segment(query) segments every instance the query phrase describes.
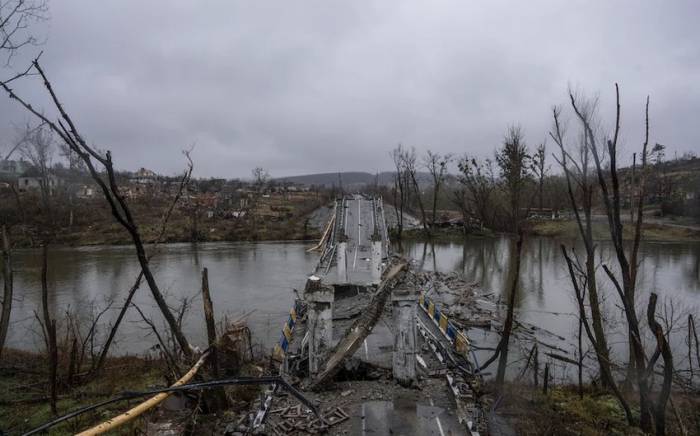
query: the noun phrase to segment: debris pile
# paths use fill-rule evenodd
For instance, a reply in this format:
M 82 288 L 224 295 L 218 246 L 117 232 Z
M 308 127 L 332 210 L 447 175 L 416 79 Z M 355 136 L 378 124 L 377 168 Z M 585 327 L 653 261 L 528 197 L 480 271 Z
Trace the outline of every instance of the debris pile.
M 309 409 L 303 409 L 301 405 L 297 405 L 270 410 L 269 427 L 275 435 L 288 435 L 296 433 L 316 434 L 328 432 L 328 428 L 350 419 L 349 415 L 340 407 L 335 407 L 327 408 L 322 411 L 322 421 L 315 416 Z
M 482 290 L 477 283 L 470 283 L 461 274 L 410 270 L 405 279 L 406 283 L 424 291 L 433 300 L 440 304 L 442 312 L 462 328 L 474 327 L 478 328 L 489 329 L 499 324 L 497 311 L 500 303 L 493 301 L 494 292 Z

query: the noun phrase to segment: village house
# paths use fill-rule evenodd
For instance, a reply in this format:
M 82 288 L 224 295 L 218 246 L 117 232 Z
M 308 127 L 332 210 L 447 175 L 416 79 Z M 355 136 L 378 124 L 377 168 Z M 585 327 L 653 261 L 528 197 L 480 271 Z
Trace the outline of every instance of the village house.
M 140 168 L 134 175 L 130 180 L 132 183 L 141 184 L 155 184 L 158 180 L 158 175 L 154 171 L 144 168 Z
M 0 160 L 0 179 L 9 180 L 15 180 L 30 168 L 30 164 L 26 161 L 22 160 L 12 160 L 7 159 L 3 160 Z
M 17 183 L 19 193 L 24 193 L 33 191 L 37 191 L 41 189 L 44 179 L 38 169 L 32 168 L 26 171 L 19 177 Z M 51 173 L 45 176 L 49 195 L 54 195 L 57 189 L 61 184 L 61 180 L 55 175 Z

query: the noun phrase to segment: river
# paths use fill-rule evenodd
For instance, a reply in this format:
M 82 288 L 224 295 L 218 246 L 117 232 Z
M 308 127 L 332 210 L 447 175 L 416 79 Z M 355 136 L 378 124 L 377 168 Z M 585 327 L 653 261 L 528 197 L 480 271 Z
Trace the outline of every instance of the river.
M 152 262 L 157 281 L 173 306 L 178 306 L 184 297 L 192 304 L 184 320 L 184 330 L 194 343 L 205 344 L 205 330 L 199 294 L 202 268 L 207 266 L 216 316 L 232 319 L 252 311 L 248 319 L 255 341 L 266 350 L 278 339 L 281 325 L 294 299 L 293 289 L 303 288 L 306 277 L 313 269 L 319 255 L 305 252 L 312 244 L 271 242 L 267 243 L 212 243 L 164 245 Z M 113 307 L 102 316 L 105 323 L 111 323 L 139 271 L 133 248 L 127 246 L 53 247 L 49 254 L 49 273 L 50 305 L 60 324 L 64 322 L 66 311 L 77 314 L 87 324 L 93 314 L 113 301 Z M 518 306 L 518 318 L 570 338 L 577 332 L 576 309 L 567 272 L 559 248 L 560 241 L 549 238 L 529 238 L 524 245 Z M 460 272 L 487 292 L 502 293 L 507 272 L 511 246 L 506 236 L 490 238 L 469 238 L 466 242 L 404 243 L 402 249 L 413 258 L 417 267 L 445 272 Z M 646 291 L 652 289 L 676 305 L 675 316 L 697 312 L 700 305 L 700 243 L 645 243 L 641 251 L 640 288 Z M 43 349 L 43 341 L 34 313 L 40 311 L 40 250 L 27 249 L 15 251 L 15 297 L 8 346 L 25 349 Z M 131 310 L 121 330 L 114 351 L 118 353 L 140 353 L 157 343 L 136 311 Z M 134 301 L 147 315 L 162 324 L 148 288 L 144 283 Z M 612 290 L 601 276 L 604 292 L 608 298 L 607 310 L 611 320 L 619 316 Z M 601 241 L 599 249 L 602 262 L 612 261 L 610 246 Z M 646 308 L 646 301 L 642 291 L 639 308 Z

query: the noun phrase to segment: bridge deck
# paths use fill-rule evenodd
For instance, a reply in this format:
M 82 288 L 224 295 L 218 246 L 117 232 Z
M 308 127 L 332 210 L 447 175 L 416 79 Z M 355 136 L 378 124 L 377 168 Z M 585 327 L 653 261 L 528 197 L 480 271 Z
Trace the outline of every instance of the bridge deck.
M 325 284 L 334 285 L 359 285 L 364 286 L 378 283 L 378 276 L 372 274 L 372 241 L 373 235 L 377 234 L 381 242 L 381 258 L 382 262 L 388 255 L 388 239 L 381 200 L 369 198 L 361 195 L 353 195 L 340 200 L 336 209 L 336 216 L 334 234 L 326 246 L 325 254 L 319 264 L 317 273 Z M 344 253 L 339 253 L 342 241 L 346 243 Z

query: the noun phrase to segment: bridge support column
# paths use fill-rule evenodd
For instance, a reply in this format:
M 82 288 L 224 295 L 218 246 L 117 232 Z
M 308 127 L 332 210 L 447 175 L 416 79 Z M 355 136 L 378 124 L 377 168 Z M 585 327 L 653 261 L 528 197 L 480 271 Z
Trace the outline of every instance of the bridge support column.
M 334 295 L 334 289 L 328 286 L 324 286 L 319 278 L 315 276 L 311 276 L 307 282 L 304 297 L 308 305 L 307 312 L 307 327 L 309 334 L 309 368 L 310 374 L 316 375 L 319 371 L 319 367 L 325 354 L 332 346 L 333 333 L 332 318 Z
M 377 284 L 381 281 L 382 267 L 382 242 L 381 237 L 377 235 L 377 239 L 373 237 L 371 244 L 371 276 L 373 283 Z
M 394 340 L 392 369 L 394 379 L 403 385 L 411 385 L 416 379 L 416 311 L 418 294 L 415 290 L 397 289 L 392 292 L 392 308 L 394 332 L 395 332 Z
M 336 256 L 337 266 L 338 280 L 342 283 L 347 283 L 347 260 L 346 262 L 347 242 L 343 240 L 338 243 Z

